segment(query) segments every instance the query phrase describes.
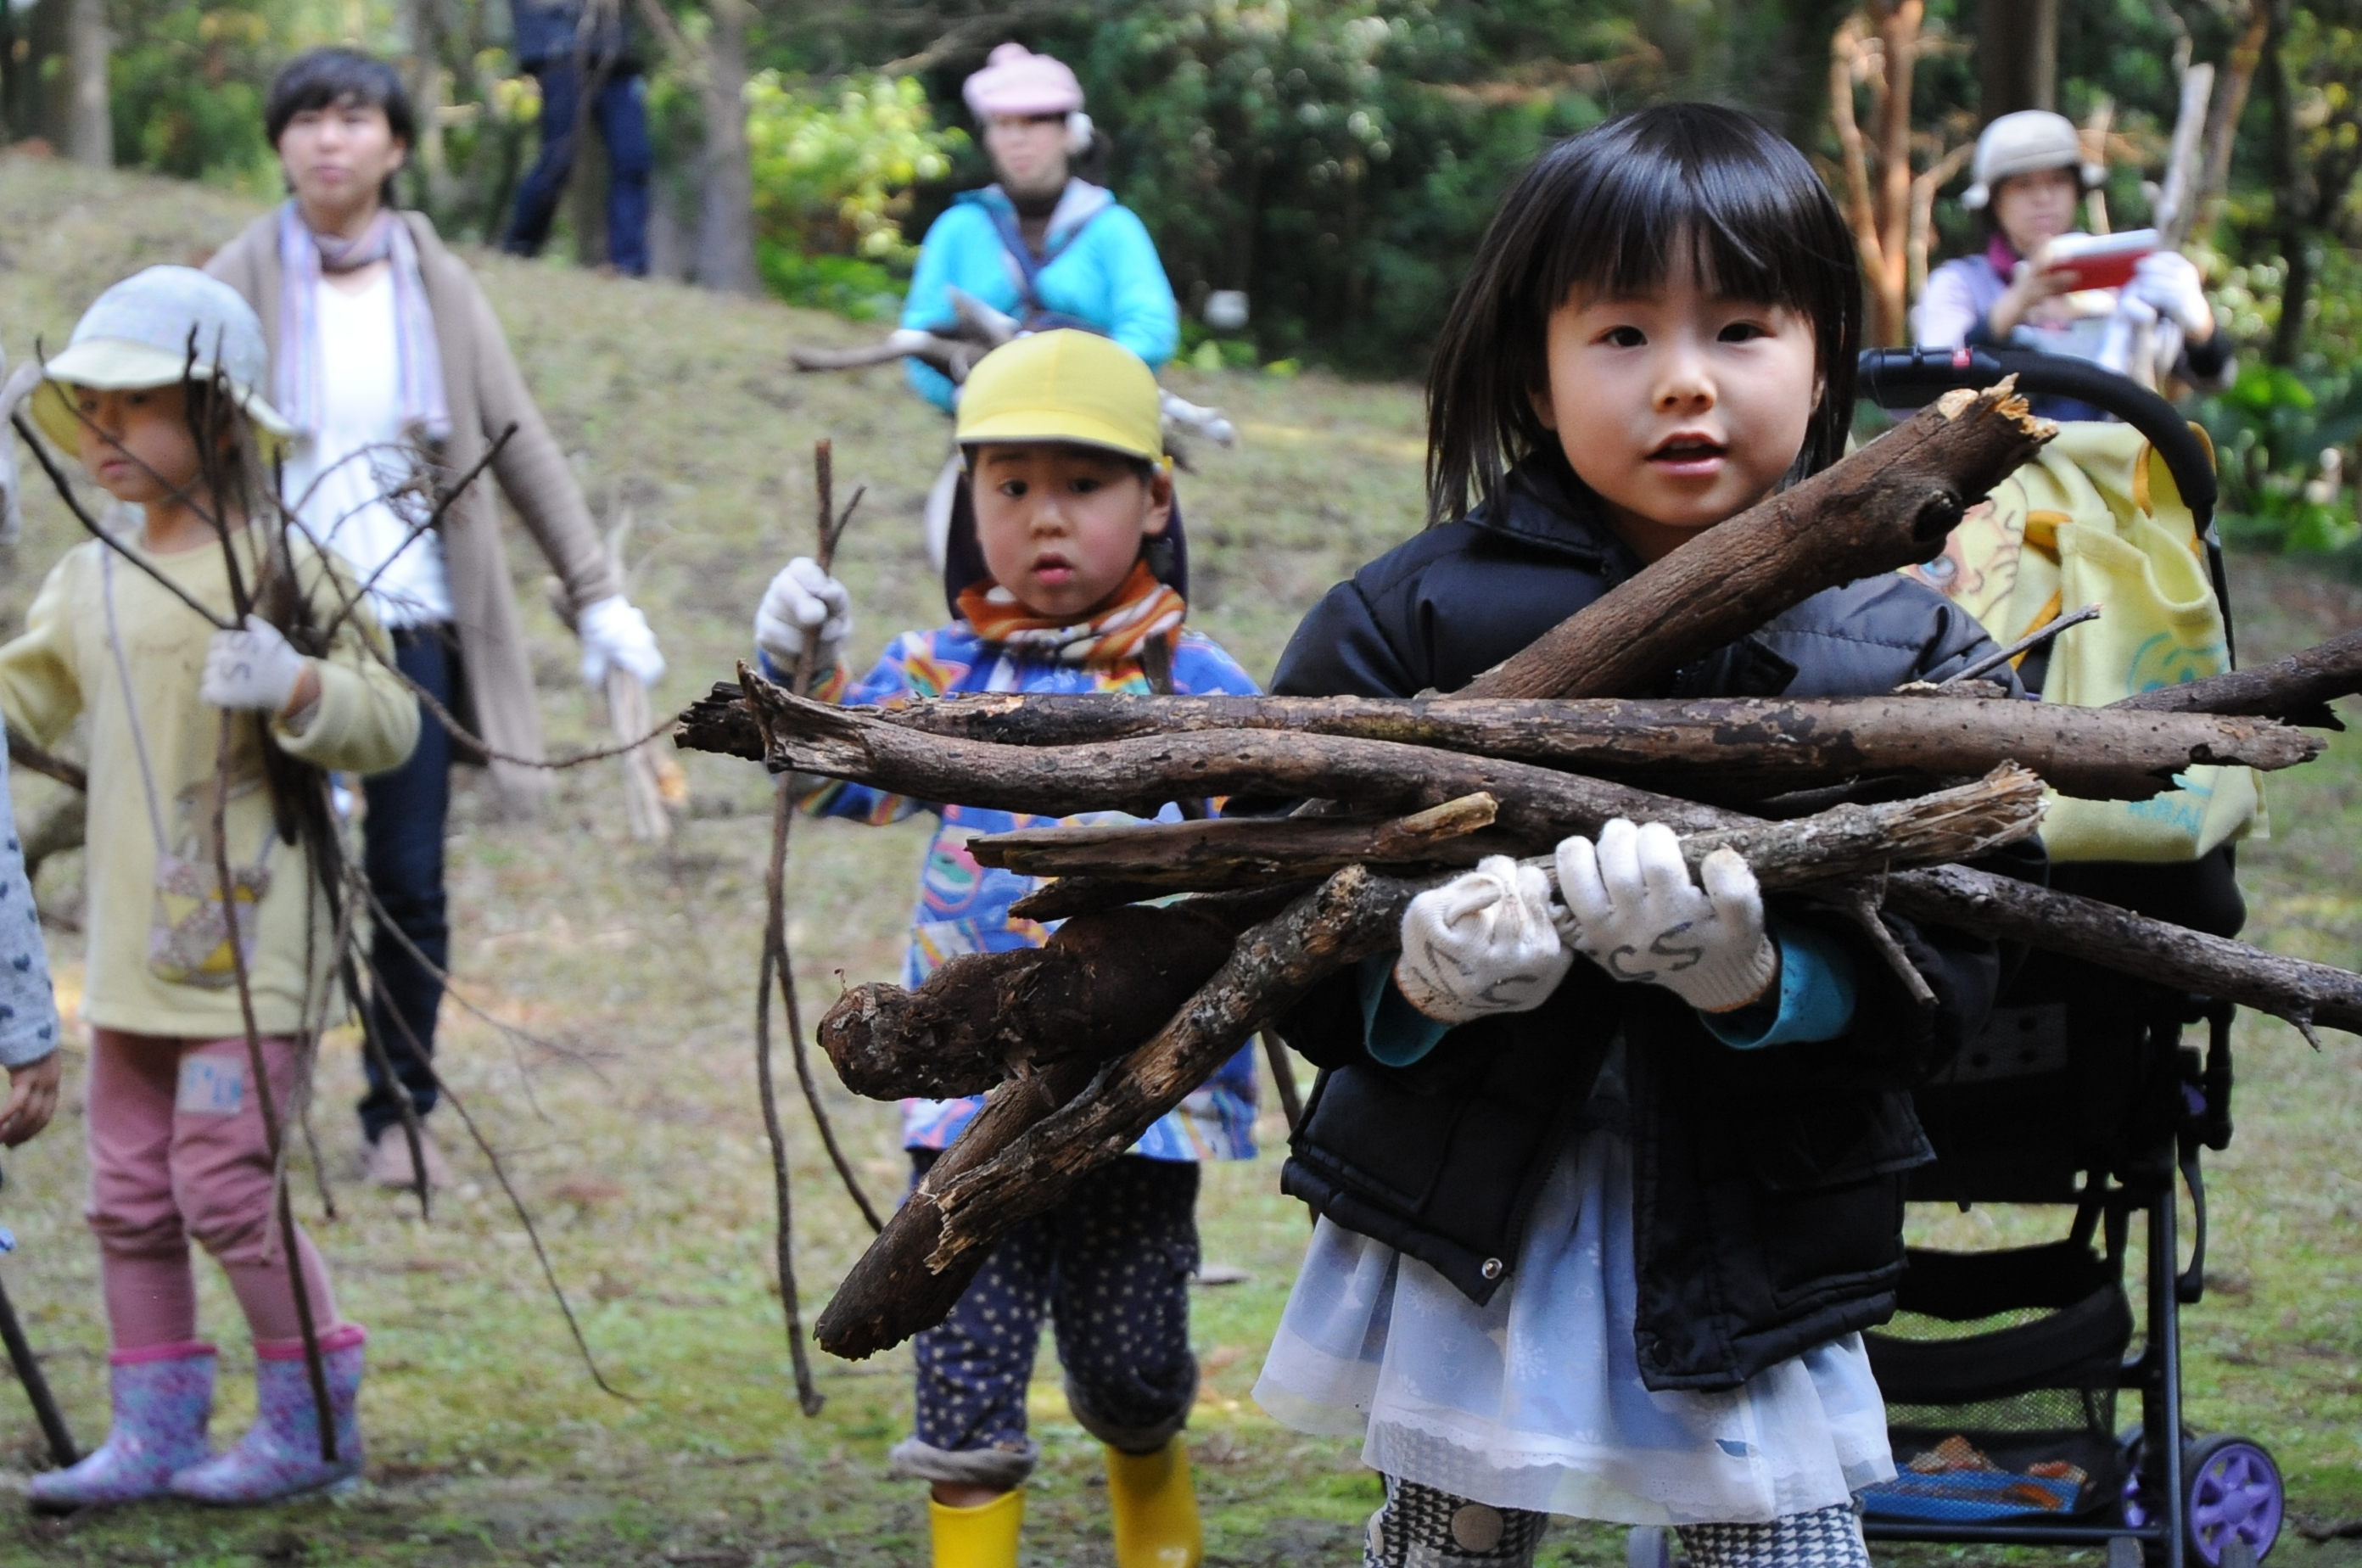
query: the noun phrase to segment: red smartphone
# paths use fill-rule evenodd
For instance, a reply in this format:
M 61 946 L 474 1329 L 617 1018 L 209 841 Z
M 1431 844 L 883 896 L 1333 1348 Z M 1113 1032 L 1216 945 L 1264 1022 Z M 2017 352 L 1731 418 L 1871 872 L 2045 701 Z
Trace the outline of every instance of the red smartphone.
M 2133 280 L 2138 261 L 2158 250 L 2159 237 L 2155 229 L 2142 229 L 2104 236 L 2064 235 L 2049 243 L 2047 263 L 2054 267 L 2065 267 L 2072 272 L 2077 290 L 2120 288 Z

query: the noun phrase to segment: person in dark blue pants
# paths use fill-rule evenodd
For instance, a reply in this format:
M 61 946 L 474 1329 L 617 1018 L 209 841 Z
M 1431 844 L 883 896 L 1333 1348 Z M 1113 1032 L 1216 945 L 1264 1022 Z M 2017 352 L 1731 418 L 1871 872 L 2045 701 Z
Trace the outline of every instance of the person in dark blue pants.
M 404 765 L 361 781 L 366 811 L 362 869 L 382 915 L 375 920 L 371 958 L 376 978 L 370 1003 L 370 1030 L 383 1045 L 394 1076 L 391 1082 L 373 1055 L 363 1054 L 369 1089 L 359 1109 L 366 1139 L 371 1145 L 400 1122 L 405 1096 L 422 1121 L 438 1103 L 431 1059 L 443 973 L 447 971 L 448 929 L 444 878 L 444 840 L 450 794 L 451 739 L 444 726 L 431 722 L 421 725 L 419 744 Z M 452 658 L 439 624 L 396 629 L 392 633 L 397 666 L 404 676 L 447 710 L 453 701 Z
M 502 248 L 514 255 L 537 255 L 546 241 L 586 125 L 594 126 L 608 152 L 608 261 L 621 273 L 643 277 L 648 267 L 646 237 L 653 152 L 645 110 L 646 81 L 633 50 L 629 10 L 613 0 L 516 0 L 514 50 L 522 68 L 536 78 L 542 95 L 539 157 L 522 185 Z

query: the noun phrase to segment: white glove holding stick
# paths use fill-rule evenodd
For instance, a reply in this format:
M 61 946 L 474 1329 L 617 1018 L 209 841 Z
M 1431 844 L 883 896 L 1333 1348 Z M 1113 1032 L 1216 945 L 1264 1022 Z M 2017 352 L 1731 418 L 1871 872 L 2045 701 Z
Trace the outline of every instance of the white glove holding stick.
M 853 624 L 850 593 L 844 584 L 825 572 L 812 558 L 799 556 L 771 580 L 756 613 L 754 628 L 756 644 L 781 671 L 792 671 L 810 637 L 814 641 L 814 668 L 822 672 L 833 668 Z
M 1635 824 L 1620 817 L 1606 823 L 1595 843 L 1578 834 L 1562 841 L 1556 851 L 1559 892 L 1573 920 L 1573 946 L 1619 979 L 1664 986 L 1704 1012 L 1725 1012 L 1761 999 L 1779 974 L 1778 950 L 1766 933 L 1762 900 L 1755 877 L 1742 857 L 1726 845 L 1706 856 L 1694 883 L 1673 831 L 1662 823 Z
M 219 708 L 281 714 L 295 697 L 309 666 L 281 631 L 259 614 L 248 614 L 243 629 L 219 630 L 211 635 L 199 692 L 202 701 Z
M 1418 1011 L 1439 1021 L 1457 1025 L 1487 1015 L 1531 1010 L 1547 999 L 1573 964 L 1553 921 L 1548 876 L 1538 867 L 1522 867 L 1507 856 L 1493 856 L 1449 884 L 1416 896 L 1401 920 L 1401 954 L 1393 972 L 1397 989 Z
M 660 680 L 668 666 L 643 613 L 621 595 L 613 595 L 581 607 L 576 624 L 582 646 L 582 675 L 594 690 L 603 689 L 609 668 L 624 668 L 651 689 Z

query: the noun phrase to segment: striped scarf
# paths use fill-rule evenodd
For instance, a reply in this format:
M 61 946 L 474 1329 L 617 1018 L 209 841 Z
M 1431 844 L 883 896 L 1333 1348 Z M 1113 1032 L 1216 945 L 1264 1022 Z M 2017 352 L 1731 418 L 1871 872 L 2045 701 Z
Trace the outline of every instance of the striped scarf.
M 414 238 L 408 227 L 392 210 L 381 210 L 363 236 L 352 240 L 313 233 L 303 221 L 292 199 L 279 213 L 279 245 L 282 271 L 275 403 L 300 435 L 316 436 L 322 427 L 325 349 L 320 341 L 315 293 L 323 274 L 350 272 L 384 259 L 392 264 L 398 354 L 399 405 L 403 427 L 439 441 L 451 432 L 441 359 Z
M 1066 622 L 1034 616 L 1007 589 L 984 579 L 958 594 L 957 609 L 983 641 L 1001 646 L 1017 654 L 1059 664 L 1105 667 L 1138 657 L 1153 638 L 1176 638 L 1186 613 L 1186 602 L 1178 592 L 1156 579 L 1144 560 L 1138 562 L 1117 593 L 1112 606 L 1087 620 Z

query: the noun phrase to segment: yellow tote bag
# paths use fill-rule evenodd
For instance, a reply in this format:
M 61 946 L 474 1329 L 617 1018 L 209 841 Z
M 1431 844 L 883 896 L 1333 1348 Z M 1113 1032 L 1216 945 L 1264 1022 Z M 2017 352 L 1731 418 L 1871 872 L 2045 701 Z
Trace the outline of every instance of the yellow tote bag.
M 2136 429 L 2117 424 L 2075 423 L 1966 517 L 1937 560 L 1904 571 L 1948 595 L 2004 643 L 2039 628 L 2070 609 L 2099 602 L 2104 614 L 2059 635 L 2052 648 L 2043 700 L 2079 706 L 2102 706 L 2134 693 L 2218 674 L 2228 668 L 2225 631 L 2194 522 L 2165 464 Z M 2180 863 L 2268 828 L 2252 769 L 2200 765 L 2177 777 L 2177 787 L 2144 802 L 2083 801 L 2053 794 L 2041 835 L 2053 860 Z

